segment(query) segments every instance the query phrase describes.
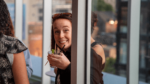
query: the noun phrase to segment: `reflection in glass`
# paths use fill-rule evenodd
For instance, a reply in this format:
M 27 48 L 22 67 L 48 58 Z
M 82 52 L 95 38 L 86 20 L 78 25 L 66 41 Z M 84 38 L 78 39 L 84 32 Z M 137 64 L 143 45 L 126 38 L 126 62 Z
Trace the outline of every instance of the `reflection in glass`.
M 126 66 L 125 66 L 127 62 L 127 43 L 126 38 L 127 40 L 127 34 L 124 33 L 127 33 L 127 1 L 115 0 L 92 0 L 92 12 L 96 13 L 97 15 L 98 22 L 97 23 L 97 27 L 92 29 L 92 36 L 96 42 L 102 46 L 104 50 L 106 60 L 105 63 L 105 67 L 103 70 L 103 76 L 104 84 L 126 84 Z M 93 56 L 91 56 L 91 59 L 93 59 Z M 118 80 L 117 82 L 113 80 Z M 124 4 L 125 5 L 120 5 L 120 4 Z M 95 83 L 90 83 L 93 84 Z

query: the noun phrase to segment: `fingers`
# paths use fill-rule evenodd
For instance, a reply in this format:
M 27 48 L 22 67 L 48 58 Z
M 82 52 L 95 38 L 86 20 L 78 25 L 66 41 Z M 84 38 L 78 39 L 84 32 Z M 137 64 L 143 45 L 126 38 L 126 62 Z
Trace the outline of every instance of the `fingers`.
M 61 55 L 52 55 L 48 56 L 51 58 L 55 58 L 60 59 L 61 57 Z
M 61 52 L 60 55 L 63 56 L 65 55 Z
M 52 66 L 56 66 L 57 68 L 60 63 L 60 60 L 55 58 L 51 58 L 49 59 L 51 67 Z
M 49 54 L 47 57 L 48 60 L 51 66 L 55 66 L 61 69 L 65 69 L 63 68 L 67 66 L 65 65 L 68 64 L 68 58 L 62 53 L 58 54 L 60 55 L 56 54 Z M 69 60 L 69 62 L 70 62 L 70 61 Z

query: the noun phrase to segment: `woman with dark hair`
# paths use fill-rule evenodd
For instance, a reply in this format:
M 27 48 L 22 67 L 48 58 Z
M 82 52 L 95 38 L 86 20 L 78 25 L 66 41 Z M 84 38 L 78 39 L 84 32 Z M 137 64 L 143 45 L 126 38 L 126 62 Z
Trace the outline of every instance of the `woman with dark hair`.
M 91 36 L 91 67 L 90 74 L 91 72 L 90 77 L 90 84 L 104 84 L 103 81 L 103 77 L 102 70 L 104 69 L 105 63 L 105 54 L 102 46 L 97 43 L 94 39 L 95 38 Z M 91 17 L 91 28 L 92 32 L 91 32 L 93 36 L 93 33 L 95 33 L 94 36 L 96 36 L 98 32 L 99 31 L 94 28 L 98 28 L 97 26 L 97 22 L 98 22 L 96 13 L 92 12 Z
M 71 82 L 71 53 L 72 35 L 72 14 L 70 13 L 60 13 L 53 15 L 52 20 L 52 37 L 51 35 L 52 40 L 51 47 L 52 49 L 56 49 L 56 53 L 59 53 L 58 50 L 62 50 L 63 53 L 57 54 L 49 54 L 48 57 L 49 62 L 51 66 L 56 66 L 57 68 L 57 69 L 55 68 L 56 77 L 55 82 L 55 84 L 70 84 Z M 101 75 L 102 69 L 101 71 L 102 66 L 102 62 L 103 63 L 105 62 L 103 58 L 104 56 L 104 52 L 102 47 L 96 43 L 95 44 L 95 40 L 91 37 L 91 47 L 92 45 L 91 52 L 92 50 L 91 56 L 95 56 L 93 57 L 91 57 L 91 84 L 100 84 L 98 83 L 104 84 L 100 82 L 102 81 L 102 78 L 102 73 Z M 97 58 L 96 62 L 100 64 L 93 65 L 96 63 L 92 61 L 96 59 L 94 58 Z M 95 77 L 101 78 L 101 79 L 93 78 Z M 96 70 L 100 70 L 98 72 L 94 71 Z M 96 72 L 99 75 L 97 76 L 96 77 Z
M 61 14 L 57 14 L 53 15 L 52 20 L 52 40 L 51 47 L 52 49 L 56 49 L 56 53 L 60 53 L 58 51 L 63 48 L 62 53 L 56 55 L 52 54 L 48 56 L 48 59 L 51 65 L 52 66 L 56 66 L 57 68 L 57 69 L 55 68 L 56 73 L 56 77 L 55 84 L 70 84 L 70 82 L 71 78 L 70 80 L 71 74 L 70 76 L 71 70 L 71 63 L 70 65 L 71 59 L 71 47 L 72 41 L 71 43 L 72 39 L 72 14 L 70 13 L 59 13 Z
M 24 55 L 22 51 L 26 50 L 27 49 L 18 39 L 14 38 L 14 31 L 12 23 L 8 9 L 6 3 L 5 4 L 4 0 L 0 0 L 0 84 L 29 84 L 29 80 L 28 79 L 26 67 Z M 8 55 L 8 54 L 13 54 L 13 63 L 12 66 L 9 60 Z

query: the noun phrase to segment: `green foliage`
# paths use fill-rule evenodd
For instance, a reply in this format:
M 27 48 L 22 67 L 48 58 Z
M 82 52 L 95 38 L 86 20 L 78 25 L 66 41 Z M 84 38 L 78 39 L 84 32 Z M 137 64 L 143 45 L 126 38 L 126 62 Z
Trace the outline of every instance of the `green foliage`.
M 92 11 L 113 11 L 113 7 L 109 4 L 105 3 L 104 0 L 92 0 Z
M 106 72 L 114 74 L 115 72 L 114 64 L 115 64 L 116 59 L 109 57 L 107 59 L 106 57 L 105 67 L 103 71 Z

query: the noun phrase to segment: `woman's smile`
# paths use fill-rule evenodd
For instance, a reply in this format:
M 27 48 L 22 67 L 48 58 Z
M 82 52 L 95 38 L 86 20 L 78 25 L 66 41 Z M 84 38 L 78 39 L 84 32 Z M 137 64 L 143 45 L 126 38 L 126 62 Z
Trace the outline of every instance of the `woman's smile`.
M 54 38 L 57 45 L 61 48 L 65 45 L 64 49 L 67 49 L 71 46 L 72 42 L 72 36 L 71 38 L 72 32 L 72 25 L 70 21 L 66 19 L 57 19 L 53 24 L 53 26 Z

